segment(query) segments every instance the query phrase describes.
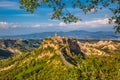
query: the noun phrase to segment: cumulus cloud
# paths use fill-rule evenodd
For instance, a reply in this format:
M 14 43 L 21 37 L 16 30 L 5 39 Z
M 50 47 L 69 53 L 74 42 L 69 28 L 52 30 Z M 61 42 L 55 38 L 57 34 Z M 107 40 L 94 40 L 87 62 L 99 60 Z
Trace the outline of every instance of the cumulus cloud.
M 55 24 L 51 23 L 16 23 L 4 22 L 0 22 L 0 29 L 14 28 L 21 28 L 19 27 L 26 28 L 41 28 L 45 27 L 46 28 L 51 27 L 55 27 Z
M 59 25 L 60 26 L 64 26 L 77 27 L 89 27 L 94 28 L 103 27 L 107 26 L 106 27 L 109 25 L 108 21 L 109 23 L 109 19 L 107 18 L 103 18 L 105 19 L 100 19 L 89 21 L 80 21 L 76 23 L 65 24 L 64 22 L 60 22 Z
M 80 21 L 76 23 L 65 24 L 64 22 L 58 22 L 54 23 L 56 22 L 51 23 L 45 22 L 47 23 L 12 23 L 4 22 L 0 22 L 0 29 L 3 28 L 4 29 L 11 28 L 15 28 L 19 30 L 19 28 L 29 28 L 34 29 L 32 28 L 37 29 L 38 29 L 38 28 L 45 31 L 46 30 L 57 30 L 66 31 L 70 30 L 68 31 L 73 30 L 91 30 L 96 29 L 94 30 L 100 29 L 98 30 L 103 30 L 103 31 L 107 29 L 107 30 L 111 30 L 113 28 L 113 24 L 109 24 L 108 21 L 109 23 L 109 19 L 107 18 L 103 18 L 105 19 L 99 19 L 88 21 Z
M 36 28 L 43 27 L 50 27 L 55 26 L 55 24 L 49 23 L 35 23 L 37 24 L 33 24 L 30 26 Z
M 0 22 L 1 27 L 2 26 L 7 25 L 7 22 Z
M 68 24 L 63 23 L 65 22 L 61 22 L 60 21 L 59 26 L 68 26 Z
M 40 24 L 37 24 L 33 25 L 33 27 L 41 27 L 41 25 Z
M 0 22 L 0 28 L 7 28 L 5 27 L 9 24 L 6 22 Z
M 6 29 L 7 28 L 16 28 L 18 25 L 19 24 L 5 22 L 0 22 L 0 28 Z

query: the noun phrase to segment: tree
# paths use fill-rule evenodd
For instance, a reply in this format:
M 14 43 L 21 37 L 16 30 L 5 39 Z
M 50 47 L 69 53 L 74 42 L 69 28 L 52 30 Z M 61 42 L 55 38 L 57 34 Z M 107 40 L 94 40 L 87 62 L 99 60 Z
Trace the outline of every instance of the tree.
M 80 20 L 82 19 L 80 19 L 73 14 L 71 14 L 67 8 L 70 7 L 70 8 L 74 8 L 74 9 L 76 8 L 82 10 L 86 15 L 86 13 L 91 11 L 93 8 L 97 13 L 98 9 L 107 8 L 114 14 L 110 19 L 109 17 L 109 21 L 110 23 L 114 21 L 114 22 L 116 25 L 114 28 L 116 33 L 120 33 L 120 0 L 20 0 L 20 5 L 21 3 L 20 8 L 23 9 L 24 9 L 32 13 L 33 13 L 35 9 L 39 6 L 43 6 L 44 5 L 48 7 L 53 8 L 53 13 L 51 19 L 55 19 L 62 20 L 66 23 L 76 22 Z M 111 7 L 111 5 L 114 5 L 114 8 Z

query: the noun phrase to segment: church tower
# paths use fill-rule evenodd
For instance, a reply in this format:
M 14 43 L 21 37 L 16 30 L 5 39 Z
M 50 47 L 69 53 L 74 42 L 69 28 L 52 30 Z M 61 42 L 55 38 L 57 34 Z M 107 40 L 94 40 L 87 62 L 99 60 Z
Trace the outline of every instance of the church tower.
M 57 37 L 58 37 L 57 33 L 56 32 L 54 36 Z

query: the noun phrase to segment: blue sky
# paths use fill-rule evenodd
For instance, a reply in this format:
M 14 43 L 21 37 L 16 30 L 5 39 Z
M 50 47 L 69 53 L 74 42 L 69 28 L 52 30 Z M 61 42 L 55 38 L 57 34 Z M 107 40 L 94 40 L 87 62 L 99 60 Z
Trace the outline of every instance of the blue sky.
M 9 35 L 14 35 L 27 34 L 43 32 L 60 31 L 64 31 L 79 30 L 96 31 L 109 31 L 113 30 L 113 24 L 108 24 L 108 18 L 113 15 L 112 14 L 108 9 L 104 8 L 96 13 L 94 13 L 94 9 L 86 15 L 81 11 L 79 9 L 75 9 L 69 8 L 67 9 L 72 13 L 73 13 L 78 17 L 82 19 L 83 20 L 76 23 L 65 24 L 64 22 L 57 20 L 51 20 L 50 18 L 52 13 L 52 9 L 50 8 L 38 8 L 35 12 L 34 14 L 29 13 L 24 10 L 19 9 L 19 0 L 0 0 L 0 36 Z

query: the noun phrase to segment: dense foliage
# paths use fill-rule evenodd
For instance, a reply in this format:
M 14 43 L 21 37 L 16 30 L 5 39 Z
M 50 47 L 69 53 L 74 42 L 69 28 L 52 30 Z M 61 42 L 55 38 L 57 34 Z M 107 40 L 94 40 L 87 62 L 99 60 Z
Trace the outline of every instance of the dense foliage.
M 119 55 L 108 57 L 100 57 L 96 56 L 88 57 L 84 60 L 80 61 L 79 65 L 77 66 L 77 70 L 79 77 L 80 80 L 119 80 L 120 76 L 120 54 L 117 54 Z

